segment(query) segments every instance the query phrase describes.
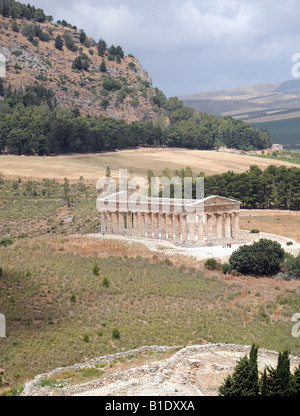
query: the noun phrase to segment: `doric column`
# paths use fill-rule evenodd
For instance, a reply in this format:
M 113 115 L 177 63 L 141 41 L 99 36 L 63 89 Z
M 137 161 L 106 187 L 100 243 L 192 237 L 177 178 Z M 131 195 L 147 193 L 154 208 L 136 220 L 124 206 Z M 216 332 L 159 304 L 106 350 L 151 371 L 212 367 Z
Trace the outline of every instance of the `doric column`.
M 107 233 L 110 234 L 112 233 L 112 214 L 111 212 L 107 212 Z
M 127 236 L 132 236 L 132 214 L 131 212 L 127 212 L 126 217 L 126 232 Z
M 216 213 L 216 234 L 217 240 L 222 240 L 223 238 L 223 214 L 218 213 L 217 215 Z
M 117 224 L 118 226 L 117 218 L 117 214 L 118 213 L 114 212 L 112 214 L 112 232 L 113 234 L 117 234 L 118 233 L 118 229 L 116 228 L 118 228 Z
M 180 234 L 180 216 L 178 214 L 174 214 L 173 218 L 174 222 L 174 227 L 175 241 L 177 241 L 177 242 L 181 241 Z
M 163 213 L 161 214 L 160 215 L 160 227 L 161 239 L 166 239 L 167 231 L 167 224 L 166 226 L 167 218 L 167 214 Z
M 198 217 L 198 231 L 197 229 L 198 235 L 198 243 L 199 243 L 203 242 L 204 238 L 204 216 L 200 215 Z
M 145 237 L 145 218 L 146 214 L 145 213 L 141 213 L 140 216 L 140 237 Z
M 235 240 L 239 240 L 240 236 L 240 227 L 239 212 L 235 212 L 237 213 L 234 213 L 234 238 Z
M 133 215 L 133 236 L 138 236 L 138 213 L 134 212 Z
M 187 217 L 186 215 L 182 215 L 180 216 L 181 224 L 181 230 L 182 238 L 183 242 L 186 242 L 188 240 L 187 235 Z
M 152 238 L 152 213 L 148 213 L 147 216 L 147 238 Z
M 173 214 L 166 214 L 167 220 L 167 228 L 168 240 L 173 240 L 174 236 L 173 227 Z
M 209 214 L 207 214 L 207 236 L 208 240 L 211 240 L 213 237 L 213 215 Z
M 229 213 L 225 214 L 225 237 L 226 239 L 230 239 L 232 238 L 231 231 L 231 214 L 227 214 Z
M 103 233 L 103 235 L 106 231 L 106 215 L 103 211 L 101 214 L 101 233 Z
M 153 215 L 153 230 L 154 238 L 157 239 L 159 238 L 159 214 L 155 213 Z
M 189 223 L 187 223 L 188 233 L 189 241 L 193 243 L 195 242 L 195 226 L 196 226 L 195 222 L 195 218 L 193 218 L 193 220 Z
M 124 212 L 120 212 L 119 215 L 119 234 L 124 235 L 125 225 L 125 214 Z

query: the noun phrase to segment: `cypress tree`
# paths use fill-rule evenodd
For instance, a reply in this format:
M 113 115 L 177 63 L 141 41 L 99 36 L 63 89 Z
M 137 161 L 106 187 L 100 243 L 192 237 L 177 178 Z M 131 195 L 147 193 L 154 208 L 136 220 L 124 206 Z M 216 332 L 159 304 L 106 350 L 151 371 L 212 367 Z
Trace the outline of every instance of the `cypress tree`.
M 294 375 L 294 376 L 295 393 L 297 397 L 300 397 L 300 365 L 299 363 L 299 367 L 295 370 Z
M 269 394 L 268 386 L 268 382 L 267 371 L 265 367 L 260 383 L 260 392 L 261 396 L 268 396 Z
M 100 71 L 102 72 L 106 72 L 107 70 L 106 65 L 104 60 L 102 60 L 102 62 L 100 66 Z
M 234 396 L 233 383 L 233 381 L 231 375 L 228 375 L 228 376 L 225 380 L 223 384 L 219 389 L 219 396 Z
M 290 370 L 290 365 L 289 352 L 290 351 L 286 350 L 279 354 L 278 358 L 278 362 L 276 371 L 277 375 L 278 390 L 278 394 L 281 396 L 290 396 L 294 394 L 295 393 L 294 388 L 292 381 L 292 376 Z
M 259 388 L 258 369 L 258 365 L 257 361 L 258 355 L 258 348 L 257 346 L 253 344 L 250 353 L 249 365 L 250 367 L 249 380 L 250 388 L 249 395 L 256 396 L 259 394 Z
M 59 35 L 58 35 L 55 40 L 55 48 L 59 50 L 63 50 L 62 49 L 64 45 L 64 42 L 61 36 Z

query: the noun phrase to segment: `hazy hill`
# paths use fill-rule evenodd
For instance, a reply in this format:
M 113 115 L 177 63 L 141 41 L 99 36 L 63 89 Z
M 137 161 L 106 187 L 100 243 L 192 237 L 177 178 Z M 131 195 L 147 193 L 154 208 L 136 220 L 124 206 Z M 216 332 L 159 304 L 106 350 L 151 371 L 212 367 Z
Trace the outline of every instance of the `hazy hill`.
M 109 44 L 103 57 L 98 54 L 97 41 L 87 36 L 85 43 L 80 43 L 80 30 L 47 21 L 43 22 L 0 16 L 0 52 L 5 56 L 7 63 L 6 80 L 16 89 L 22 88 L 26 85 L 42 84 L 47 87 L 52 88 L 57 98 L 58 103 L 69 108 L 78 108 L 82 114 L 97 115 L 101 114 L 115 118 L 130 121 L 156 118 L 157 114 L 154 110 L 152 99 L 155 94 L 150 76 L 142 67 L 138 59 L 131 55 L 120 58 L 109 53 Z M 75 46 L 74 52 L 67 48 L 65 39 L 62 50 L 55 48 L 55 40 L 59 34 L 62 39 L 68 34 Z M 72 68 L 75 58 L 80 58 L 83 62 L 88 62 L 88 70 Z M 30 37 L 30 26 L 43 35 Z M 102 63 L 102 68 L 103 72 L 99 69 Z
M 196 94 L 184 95 L 179 97 L 187 105 L 199 111 L 200 110 L 213 115 L 230 115 L 235 116 L 240 114 L 246 116 L 240 118 L 249 119 L 253 114 L 256 118 L 257 112 L 267 112 L 271 110 L 282 110 L 300 108 L 300 80 L 289 80 L 291 81 L 244 86 L 232 89 L 211 92 L 207 92 Z
M 275 143 L 280 143 L 287 147 L 300 148 L 300 80 L 296 79 L 283 82 L 254 85 L 225 90 L 180 96 L 179 98 L 188 106 L 199 112 L 205 112 L 211 115 L 224 116 L 231 116 L 236 119 L 246 121 L 255 128 L 260 128 L 267 129 L 271 134 Z

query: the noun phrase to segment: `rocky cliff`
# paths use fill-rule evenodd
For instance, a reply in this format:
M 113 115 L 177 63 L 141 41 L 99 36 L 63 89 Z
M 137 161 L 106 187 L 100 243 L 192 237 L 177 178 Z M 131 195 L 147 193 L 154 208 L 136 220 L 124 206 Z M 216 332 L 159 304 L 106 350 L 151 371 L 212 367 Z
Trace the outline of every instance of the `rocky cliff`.
M 138 59 L 131 55 L 125 56 L 121 59 L 115 59 L 107 50 L 103 56 L 98 55 L 97 44 L 94 39 L 87 37 L 84 43 L 80 43 L 80 31 L 49 22 L 37 23 L 23 19 L 14 19 L 0 16 L 0 51 L 6 58 L 6 80 L 15 89 L 23 88 L 27 85 L 33 85 L 40 84 L 53 90 L 57 98 L 57 102 L 63 106 L 73 109 L 78 108 L 81 114 L 102 115 L 129 121 L 153 119 L 158 115 L 153 104 L 152 99 L 155 94 L 150 76 L 142 67 Z M 76 51 L 69 50 L 65 44 L 61 50 L 55 47 L 55 40 L 59 34 L 63 38 L 68 34 L 75 44 Z M 29 26 L 39 27 L 47 40 L 42 41 L 36 38 L 25 36 Z M 80 57 L 89 64 L 88 70 L 72 68 L 74 60 Z M 105 65 L 100 69 L 103 60 Z

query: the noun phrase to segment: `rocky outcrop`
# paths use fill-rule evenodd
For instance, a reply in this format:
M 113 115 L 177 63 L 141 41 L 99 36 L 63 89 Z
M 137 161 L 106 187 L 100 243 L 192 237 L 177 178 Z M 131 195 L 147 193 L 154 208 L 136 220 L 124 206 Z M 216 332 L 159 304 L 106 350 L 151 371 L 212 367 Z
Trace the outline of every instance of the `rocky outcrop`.
M 95 39 L 88 38 L 88 42 L 84 45 L 79 42 L 79 32 L 47 22 L 40 24 L 41 30 L 49 35 L 49 41 L 45 42 L 39 41 L 37 45 L 32 44 L 21 32 L 26 25 L 33 23 L 23 20 L 17 20 L 19 27 L 19 32 L 12 31 L 12 19 L 0 17 L 0 25 L 1 39 L 0 52 L 5 56 L 7 63 L 6 78 L 13 88 L 19 90 L 28 85 L 40 84 L 53 90 L 57 98 L 57 102 L 63 106 L 71 109 L 78 108 L 81 114 L 102 115 L 118 119 L 123 119 L 128 122 L 139 120 L 152 120 L 158 116 L 153 104 L 152 99 L 155 94 L 150 76 L 142 66 L 138 59 L 130 55 L 120 60 L 111 60 L 107 52 L 104 57 L 98 55 Z M 73 52 L 64 46 L 62 51 L 55 48 L 55 39 L 58 35 L 63 36 L 66 29 L 73 39 L 78 50 Z M 72 69 L 73 60 L 81 55 L 89 58 L 89 71 L 80 71 Z M 117 82 L 116 86 L 107 89 L 103 87 L 104 78 L 109 78 Z M 106 66 L 106 72 L 101 72 L 100 67 L 103 60 Z
M 228 374 L 232 373 L 237 362 L 242 356 L 249 354 L 251 346 L 219 343 L 181 347 L 172 347 L 160 346 L 144 347 L 126 352 L 103 356 L 88 362 L 54 370 L 48 374 L 43 374 L 26 384 L 22 396 L 50 396 L 57 395 L 62 396 L 85 395 L 121 395 L 125 393 L 129 395 L 189 395 L 193 396 L 200 395 L 213 396 L 218 394 L 218 388 Z M 55 388 L 41 387 L 42 380 L 58 377 L 61 372 L 92 368 L 98 368 L 97 365 L 105 363 L 105 367 L 109 368 L 111 363 L 121 358 L 126 359 L 135 356 L 148 356 L 149 365 L 134 365 L 130 368 L 120 369 L 111 372 L 86 383 L 72 384 Z M 278 352 L 260 349 L 258 356 L 258 364 L 260 372 L 267 366 L 276 366 Z M 290 356 L 291 366 L 293 370 L 300 364 L 300 357 Z M 158 359 L 154 353 L 168 353 L 169 358 Z M 153 360 L 149 359 L 152 354 Z

